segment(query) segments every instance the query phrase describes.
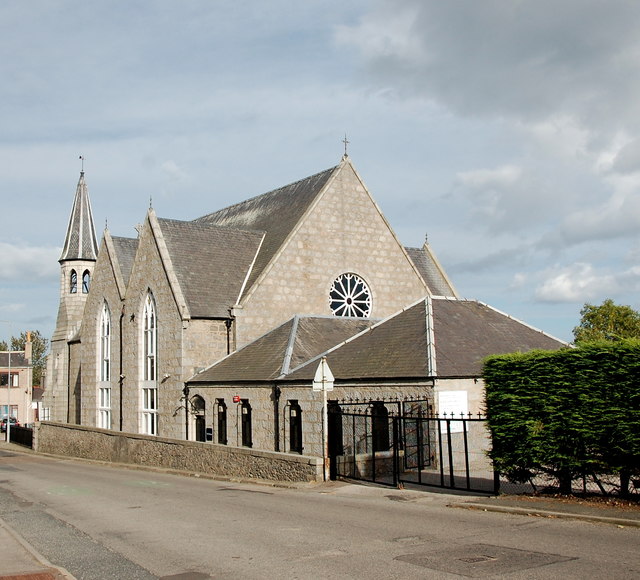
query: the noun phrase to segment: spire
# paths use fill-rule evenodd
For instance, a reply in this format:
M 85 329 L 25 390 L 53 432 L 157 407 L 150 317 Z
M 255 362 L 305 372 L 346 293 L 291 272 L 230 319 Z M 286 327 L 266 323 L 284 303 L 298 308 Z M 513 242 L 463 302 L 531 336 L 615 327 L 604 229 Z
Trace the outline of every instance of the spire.
M 81 171 L 77 187 L 69 222 L 62 254 L 59 260 L 61 262 L 69 260 L 86 260 L 95 261 L 97 258 L 97 244 L 94 224 L 88 192 L 84 177 L 84 171 Z

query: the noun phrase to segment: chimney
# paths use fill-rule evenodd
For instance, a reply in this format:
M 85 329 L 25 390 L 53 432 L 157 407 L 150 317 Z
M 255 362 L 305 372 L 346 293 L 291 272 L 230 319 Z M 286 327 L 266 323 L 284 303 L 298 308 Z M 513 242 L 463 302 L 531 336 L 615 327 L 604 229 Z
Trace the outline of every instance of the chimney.
M 27 331 L 26 335 L 26 339 L 24 352 L 24 356 L 27 362 L 27 364 L 31 365 L 32 363 L 32 351 L 31 332 Z

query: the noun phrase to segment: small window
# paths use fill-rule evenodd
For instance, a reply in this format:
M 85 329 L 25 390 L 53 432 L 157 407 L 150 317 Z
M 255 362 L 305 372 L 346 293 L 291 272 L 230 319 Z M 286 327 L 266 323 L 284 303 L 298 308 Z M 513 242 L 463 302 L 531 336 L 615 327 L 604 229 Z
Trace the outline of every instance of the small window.
M 98 420 L 98 427 L 104 429 L 111 429 L 111 388 L 105 387 L 99 389 L 99 397 Z
M 240 405 L 241 415 L 242 446 L 248 447 L 252 447 L 252 410 L 248 400 L 243 398 Z
M 0 386 L 5 387 L 9 385 L 9 372 L 2 372 L 0 375 Z M 11 387 L 19 387 L 19 372 L 11 372 Z
M 90 286 L 90 274 L 89 270 L 85 270 L 83 274 L 82 283 L 82 293 L 84 294 L 88 294 Z
M 291 452 L 301 454 L 303 450 L 302 439 L 302 410 L 297 400 L 291 400 L 289 406 L 290 448 Z
M 150 435 L 158 435 L 158 429 L 157 416 L 158 412 L 157 389 L 155 388 L 142 388 L 142 433 Z
M 73 294 L 77 293 L 77 287 L 78 281 L 77 272 L 74 270 L 71 271 L 70 280 L 70 293 Z
M 226 445 L 227 443 L 227 407 L 223 399 L 217 399 L 217 441 L 219 444 Z

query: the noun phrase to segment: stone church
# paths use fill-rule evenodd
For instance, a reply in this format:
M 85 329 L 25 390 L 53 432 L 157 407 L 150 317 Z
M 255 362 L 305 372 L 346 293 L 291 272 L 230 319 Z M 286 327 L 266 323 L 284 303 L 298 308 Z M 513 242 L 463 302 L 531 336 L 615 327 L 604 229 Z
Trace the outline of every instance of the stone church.
M 61 258 L 60 305 L 48 363 L 45 401 L 51 420 L 165 438 L 186 439 L 265 450 L 322 455 L 322 395 L 311 388 L 319 363 L 324 360 L 334 376 L 334 390 L 327 394 L 332 405 L 355 401 L 385 411 L 391 403 L 423 401 L 431 412 L 481 412 L 483 403 L 482 360 L 487 355 L 540 348 L 557 349 L 567 344 L 476 301 L 462 300 L 427 242 L 420 248 L 404 248 L 369 192 L 347 154 L 338 165 L 275 190 L 189 221 L 161 218 L 150 208 L 135 239 L 112 236 L 107 229 L 98 248 L 84 172 L 79 179 Z

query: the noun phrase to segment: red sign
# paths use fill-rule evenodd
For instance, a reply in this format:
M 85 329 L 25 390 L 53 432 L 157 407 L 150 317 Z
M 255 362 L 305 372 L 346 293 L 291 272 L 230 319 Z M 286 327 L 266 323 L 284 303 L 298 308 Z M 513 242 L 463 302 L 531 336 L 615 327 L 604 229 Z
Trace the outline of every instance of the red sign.
M 240 402 L 240 396 L 238 395 L 234 395 L 233 398 L 233 402 L 236 403 Z

